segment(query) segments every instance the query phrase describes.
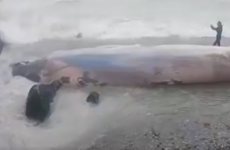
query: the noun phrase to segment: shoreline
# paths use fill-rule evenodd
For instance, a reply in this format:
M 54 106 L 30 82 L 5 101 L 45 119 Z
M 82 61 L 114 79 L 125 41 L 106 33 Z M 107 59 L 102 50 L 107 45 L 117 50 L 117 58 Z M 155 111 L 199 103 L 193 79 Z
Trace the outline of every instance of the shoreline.
M 31 55 L 35 55 L 39 57 L 42 57 L 51 53 L 58 50 L 68 50 L 86 48 L 90 48 L 102 46 L 119 45 L 125 46 L 130 45 L 152 46 L 157 45 L 172 45 L 176 44 L 207 45 L 212 45 L 215 40 L 215 37 L 192 37 L 184 38 L 177 36 L 172 36 L 168 37 L 154 37 L 135 39 L 110 39 L 106 40 L 90 39 L 83 39 L 85 38 L 79 39 L 45 39 L 37 42 L 24 44 L 14 44 L 10 45 L 4 49 L 2 53 L 9 51 L 15 51 L 15 50 L 20 53 L 21 52 L 26 51 L 26 53 L 30 53 Z M 223 47 L 224 46 L 230 46 L 230 37 L 223 37 L 221 42 Z

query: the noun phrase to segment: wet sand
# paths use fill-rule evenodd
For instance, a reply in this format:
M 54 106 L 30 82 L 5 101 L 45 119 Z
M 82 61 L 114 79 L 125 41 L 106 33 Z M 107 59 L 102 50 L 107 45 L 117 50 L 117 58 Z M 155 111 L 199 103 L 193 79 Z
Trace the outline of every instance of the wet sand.
M 84 141 L 82 141 L 84 144 L 77 142 L 62 149 L 80 149 L 80 147 L 84 145 L 81 149 L 90 150 L 167 150 L 226 150 L 230 149 L 230 120 L 229 116 L 230 110 L 230 84 L 208 84 L 206 85 L 193 85 L 171 86 L 163 86 L 157 87 L 151 90 L 140 90 L 142 89 L 129 90 L 129 94 L 135 104 L 130 104 L 123 109 L 118 111 L 116 115 L 107 122 L 104 129 L 97 136 L 90 133 L 90 131 L 88 136 L 83 137 Z M 140 107 L 134 111 L 130 111 L 131 108 L 135 108 Z M 118 94 L 119 91 L 115 90 L 113 91 Z M 106 91 L 101 91 L 102 93 L 106 93 Z M 118 101 L 123 99 L 117 99 Z

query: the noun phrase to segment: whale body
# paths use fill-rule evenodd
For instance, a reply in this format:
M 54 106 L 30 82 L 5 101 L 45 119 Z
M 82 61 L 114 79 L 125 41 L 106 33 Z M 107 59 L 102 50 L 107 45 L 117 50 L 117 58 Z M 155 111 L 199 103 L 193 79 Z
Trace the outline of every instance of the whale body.
M 149 47 L 137 46 L 112 46 L 80 49 L 64 51 L 57 51 L 43 58 L 26 63 L 16 63 L 11 65 L 14 76 L 18 75 L 26 77 L 26 75 L 22 73 L 17 73 L 18 68 L 21 67 L 27 72 L 35 74 L 40 76 L 39 82 L 44 83 L 50 83 L 51 81 L 59 79 L 64 76 L 70 78 L 70 83 L 74 85 L 78 85 L 79 79 L 82 79 L 89 84 L 104 84 L 114 86 L 143 87 L 147 87 L 159 84 L 183 84 L 206 83 L 211 83 L 226 82 L 230 81 L 230 47 L 221 47 L 192 45 L 162 45 L 160 46 L 153 46 Z

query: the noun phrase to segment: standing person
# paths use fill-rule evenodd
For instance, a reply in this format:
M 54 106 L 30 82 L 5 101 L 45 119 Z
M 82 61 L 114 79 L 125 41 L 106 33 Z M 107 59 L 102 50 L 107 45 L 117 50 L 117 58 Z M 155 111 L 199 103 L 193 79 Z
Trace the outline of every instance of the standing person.
M 223 27 L 222 23 L 219 21 L 217 23 L 217 27 L 216 28 L 212 25 L 211 24 L 211 29 L 216 31 L 217 32 L 216 37 L 216 39 L 214 43 L 213 44 L 213 45 L 217 45 L 220 46 L 221 44 L 221 39 Z

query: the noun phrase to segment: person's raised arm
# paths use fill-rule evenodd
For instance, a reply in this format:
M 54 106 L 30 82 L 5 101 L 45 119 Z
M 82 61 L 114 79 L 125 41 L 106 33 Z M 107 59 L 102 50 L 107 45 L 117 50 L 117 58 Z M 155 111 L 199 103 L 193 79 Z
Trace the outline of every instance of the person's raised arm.
M 216 28 L 212 25 L 210 25 L 211 29 L 216 31 L 218 29 Z

